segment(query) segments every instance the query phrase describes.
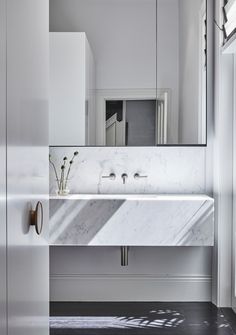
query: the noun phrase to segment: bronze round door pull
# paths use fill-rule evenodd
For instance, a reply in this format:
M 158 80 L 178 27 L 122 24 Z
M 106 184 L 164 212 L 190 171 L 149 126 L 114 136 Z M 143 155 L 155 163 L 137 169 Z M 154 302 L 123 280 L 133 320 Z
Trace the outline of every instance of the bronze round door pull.
M 39 200 L 36 205 L 35 210 L 30 210 L 30 225 L 35 226 L 36 233 L 39 235 L 41 234 L 43 226 L 43 206 L 41 202 Z

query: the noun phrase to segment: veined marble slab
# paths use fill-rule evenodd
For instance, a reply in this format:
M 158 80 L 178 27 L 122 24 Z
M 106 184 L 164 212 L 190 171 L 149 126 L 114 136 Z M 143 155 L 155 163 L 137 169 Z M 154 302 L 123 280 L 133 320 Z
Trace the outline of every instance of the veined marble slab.
M 71 171 L 68 186 L 71 192 L 75 194 L 81 193 L 94 194 L 125 194 L 134 193 L 139 194 L 186 193 L 202 194 L 206 192 L 206 148 L 202 147 L 167 147 L 162 147 L 121 147 L 50 147 L 50 153 L 55 164 L 59 171 L 64 156 L 72 157 L 74 151 L 79 151 L 79 155 L 74 162 Z M 53 170 L 50 166 L 50 193 L 54 193 L 57 187 Z M 110 173 L 116 173 L 116 180 L 104 179 L 102 177 L 110 174 Z M 133 176 L 136 173 L 149 176 L 140 180 L 135 180 Z M 124 173 L 128 173 L 128 179 L 124 185 L 121 176 Z
M 135 194 L 115 195 L 93 195 L 86 194 L 82 195 L 72 195 L 65 197 L 52 196 L 50 199 L 50 245 L 105 246 L 213 246 L 214 242 L 214 200 L 208 196 L 202 195 L 139 195 Z

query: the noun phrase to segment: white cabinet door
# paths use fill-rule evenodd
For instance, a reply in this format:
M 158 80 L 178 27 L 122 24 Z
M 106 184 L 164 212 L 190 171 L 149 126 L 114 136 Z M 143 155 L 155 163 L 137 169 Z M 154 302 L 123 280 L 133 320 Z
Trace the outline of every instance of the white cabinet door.
M 47 240 L 48 228 L 48 116 L 49 74 L 49 0 L 7 0 L 7 228 L 7 236 L 8 250 L 7 254 L 8 270 L 8 335 L 48 335 L 49 267 L 49 253 Z M 37 201 L 42 201 L 44 213 L 44 222 L 42 234 L 38 236 L 33 226 L 29 227 L 29 210 L 35 207 Z

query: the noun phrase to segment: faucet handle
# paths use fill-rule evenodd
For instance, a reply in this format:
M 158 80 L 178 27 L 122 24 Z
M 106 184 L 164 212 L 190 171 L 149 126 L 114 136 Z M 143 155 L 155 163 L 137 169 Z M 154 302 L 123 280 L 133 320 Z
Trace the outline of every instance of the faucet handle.
M 115 173 L 110 173 L 110 175 L 106 176 L 102 176 L 103 179 L 107 179 L 114 180 L 116 179 L 116 177 Z
M 139 173 L 135 173 L 134 175 L 134 179 L 138 179 L 137 180 L 139 179 L 146 178 L 149 176 L 145 175 L 140 175 Z
M 125 184 L 128 177 L 129 176 L 125 173 L 124 172 L 121 176 L 122 180 L 123 180 L 123 184 Z

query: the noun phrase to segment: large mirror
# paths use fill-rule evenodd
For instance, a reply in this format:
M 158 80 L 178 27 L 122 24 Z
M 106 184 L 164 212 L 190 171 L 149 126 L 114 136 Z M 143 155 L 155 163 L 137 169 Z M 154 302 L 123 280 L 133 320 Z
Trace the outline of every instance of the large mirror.
M 206 0 L 50 0 L 50 146 L 147 146 L 170 145 L 206 145 L 206 87 L 207 73 Z

